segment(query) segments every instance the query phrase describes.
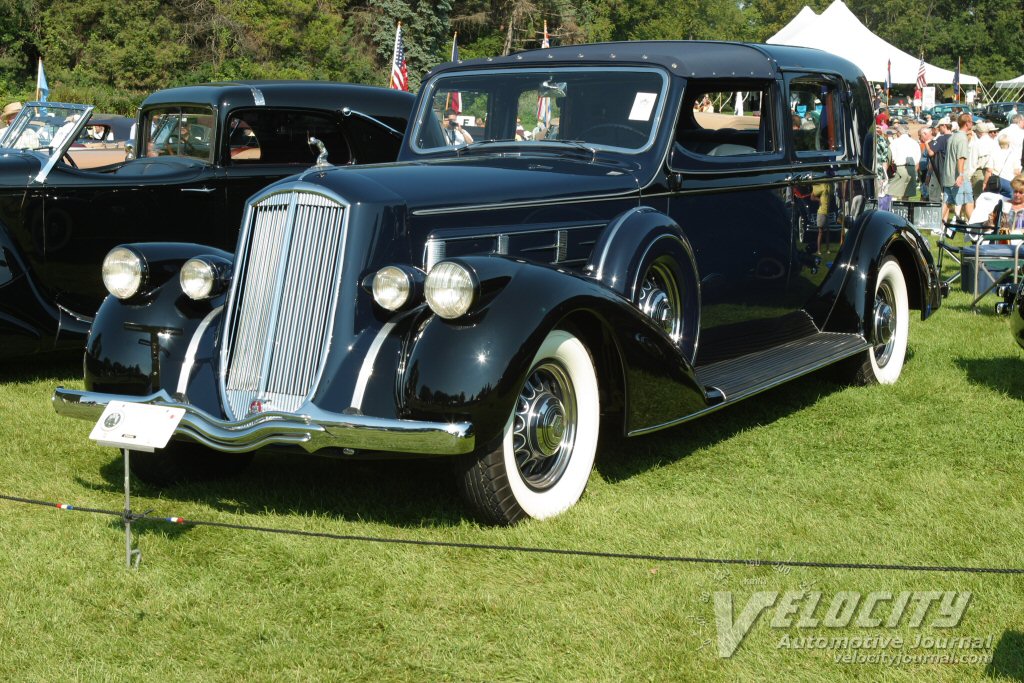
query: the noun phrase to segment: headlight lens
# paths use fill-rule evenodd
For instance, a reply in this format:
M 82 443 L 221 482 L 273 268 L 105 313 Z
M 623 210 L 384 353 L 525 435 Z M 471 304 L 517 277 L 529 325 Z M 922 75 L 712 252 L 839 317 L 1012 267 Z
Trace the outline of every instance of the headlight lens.
M 143 282 L 144 265 L 140 256 L 130 249 L 123 247 L 117 247 L 110 251 L 104 259 L 102 267 L 102 278 L 105 286 L 110 293 L 120 299 L 127 299 L 138 292 Z
M 213 294 L 217 279 L 217 274 L 213 265 L 202 258 L 191 258 L 182 266 L 179 277 L 182 291 L 193 300 L 203 300 L 208 298 Z
M 395 311 L 401 308 L 408 301 L 411 291 L 411 285 L 409 276 L 399 268 L 392 266 L 383 267 L 375 274 L 372 285 L 372 293 L 377 304 L 390 311 Z
M 454 262 L 446 261 L 435 265 L 425 279 L 425 298 L 430 308 L 438 315 L 446 319 L 455 319 L 467 313 L 475 300 L 476 292 L 472 275 L 465 267 Z

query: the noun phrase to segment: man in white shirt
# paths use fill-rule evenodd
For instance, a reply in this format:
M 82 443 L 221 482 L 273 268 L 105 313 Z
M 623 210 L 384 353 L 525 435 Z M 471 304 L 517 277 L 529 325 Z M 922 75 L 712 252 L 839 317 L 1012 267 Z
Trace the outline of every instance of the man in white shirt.
M 968 159 L 968 166 L 971 171 L 971 182 L 974 196 L 978 197 L 984 189 L 985 168 L 997 141 L 988 133 L 995 130 L 994 125 L 988 122 L 980 121 L 974 127 L 975 136 L 970 145 L 970 153 Z
M 895 126 L 897 134 L 890 144 L 892 159 L 896 167 L 896 175 L 890 180 L 889 193 L 896 199 L 908 200 L 918 194 L 917 179 L 917 170 L 921 157 L 920 145 L 909 136 L 907 126 L 901 123 Z
M 1008 117 L 1009 123 L 1007 127 L 998 132 L 1000 136 L 1006 134 L 1010 142 L 1010 156 L 1019 162 L 1023 157 L 1022 150 L 1024 150 L 1024 114 L 1017 113 Z

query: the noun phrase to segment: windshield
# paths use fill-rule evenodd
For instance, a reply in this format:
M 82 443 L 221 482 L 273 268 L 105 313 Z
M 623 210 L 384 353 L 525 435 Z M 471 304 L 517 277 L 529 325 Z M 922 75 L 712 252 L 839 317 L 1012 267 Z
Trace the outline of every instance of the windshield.
M 143 123 L 145 156 L 152 157 L 171 155 L 193 158 L 206 163 L 213 163 L 214 119 L 213 110 L 207 107 L 187 106 L 169 106 L 147 110 L 143 115 Z
M 60 103 L 37 103 L 27 103 L 0 140 L 0 146 L 10 148 L 36 150 L 47 156 L 59 151 L 73 140 L 73 133 L 88 117 L 92 110 L 92 106 Z
M 450 73 L 430 80 L 411 139 L 415 151 L 430 153 L 482 143 L 504 142 L 536 147 L 561 142 L 571 142 L 595 149 L 610 149 L 631 153 L 643 151 L 651 145 L 664 108 L 667 77 L 662 71 L 651 68 L 578 68 L 553 69 L 508 69 Z

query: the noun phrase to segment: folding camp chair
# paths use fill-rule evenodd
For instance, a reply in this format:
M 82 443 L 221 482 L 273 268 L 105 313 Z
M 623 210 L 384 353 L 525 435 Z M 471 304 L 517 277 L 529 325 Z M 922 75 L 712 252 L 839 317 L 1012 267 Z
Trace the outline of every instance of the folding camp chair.
M 990 226 L 947 223 L 939 242 L 939 268 L 941 273 L 943 255 L 947 255 L 959 264 L 959 272 L 946 280 L 947 285 L 961 279 L 961 289 L 974 295 L 971 306 L 975 311 L 980 300 L 1001 285 L 1011 282 L 1016 285 L 1020 280 L 1021 261 L 1024 257 L 1024 243 L 1013 244 L 1024 240 L 1024 234 L 999 234 Z M 959 234 L 964 235 L 974 245 L 958 246 L 946 240 Z M 1006 245 L 999 242 L 1011 242 Z

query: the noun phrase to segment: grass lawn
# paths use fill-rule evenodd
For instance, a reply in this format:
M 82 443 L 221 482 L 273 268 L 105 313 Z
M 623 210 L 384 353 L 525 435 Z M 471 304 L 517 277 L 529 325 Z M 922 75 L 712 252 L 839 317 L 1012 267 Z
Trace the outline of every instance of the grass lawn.
M 123 529 L 115 518 L 0 501 L 0 680 L 98 680 L 705 681 L 718 680 L 901 681 L 1024 680 L 1024 576 L 732 565 L 721 566 L 363 543 L 147 522 L 138 524 L 143 560 L 138 572 L 124 570 Z M 348 463 L 310 457 L 259 456 L 239 479 L 158 490 L 137 485 L 133 507 L 162 515 L 340 534 L 666 555 L 871 563 L 1024 567 L 1024 473 L 1017 430 L 1024 403 L 1024 358 L 988 302 L 979 315 L 968 310 L 968 296 L 956 290 L 930 321 L 912 321 L 908 364 L 895 387 L 843 387 L 820 375 L 810 376 L 688 425 L 636 440 L 603 438 L 598 467 L 580 504 L 558 519 L 503 528 L 480 527 L 461 503 L 442 463 Z M 122 507 L 120 455 L 88 442 L 89 424 L 56 417 L 48 402 L 54 385 L 80 386 L 79 364 L 73 360 L 0 367 L 0 493 L 106 509 Z M 934 628 L 932 610 L 917 629 L 905 617 L 897 627 L 775 628 L 768 609 L 729 659 L 718 655 L 713 593 L 732 592 L 737 616 L 754 592 L 820 591 L 824 607 L 839 592 L 969 591 L 972 598 L 958 626 Z M 903 649 L 795 649 L 782 643 L 807 636 L 903 638 Z M 981 656 L 991 662 L 841 663 L 835 657 L 856 654 Z M 913 649 L 916 636 L 992 639 L 979 650 Z M 873 616 L 888 617 L 891 603 L 882 603 Z

